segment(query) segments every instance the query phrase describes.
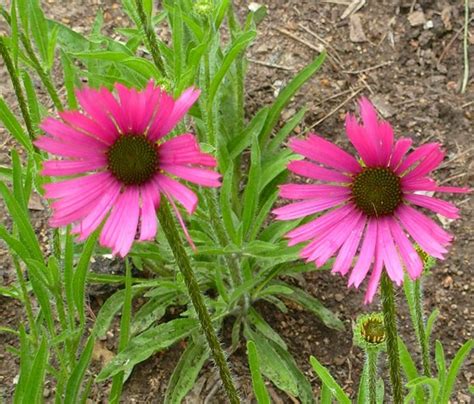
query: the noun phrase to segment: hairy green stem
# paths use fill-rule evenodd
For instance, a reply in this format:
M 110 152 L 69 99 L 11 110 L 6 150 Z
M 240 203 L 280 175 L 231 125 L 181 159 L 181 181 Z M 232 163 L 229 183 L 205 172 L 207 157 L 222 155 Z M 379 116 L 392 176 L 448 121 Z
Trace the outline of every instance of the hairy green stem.
M 232 377 L 223 351 L 213 326 L 198 284 L 191 266 L 189 258 L 185 250 L 180 236 L 177 229 L 170 209 L 167 201 L 162 199 L 158 213 L 158 218 L 170 246 L 179 268 L 183 276 L 193 305 L 195 309 L 212 355 L 216 365 L 217 365 L 223 385 L 229 400 L 233 404 L 241 403 L 236 389 L 233 383 Z
M 402 395 L 402 388 L 398 342 L 398 338 L 396 322 L 396 315 L 395 302 L 392 282 L 391 281 L 385 271 L 383 271 L 381 282 L 382 302 L 383 311 L 387 340 L 386 340 L 390 371 L 390 376 L 392 388 L 393 400 L 394 404 L 400 404 L 403 402 Z
M 377 387 L 377 369 L 378 349 L 373 349 L 369 348 L 366 350 L 367 370 L 367 378 L 369 397 L 369 404 L 376 404 L 377 400 L 376 401 L 377 393 L 376 395 Z
M 424 375 L 430 378 L 431 374 L 430 368 L 429 349 L 428 343 L 426 336 L 424 320 L 422 304 L 422 287 L 420 278 L 414 281 L 414 292 L 415 314 L 415 324 L 417 331 L 417 335 L 419 342 L 421 350 Z
M 10 56 L 9 52 L 4 41 L 3 37 L 0 36 L 0 53 L 4 61 L 8 71 L 20 108 L 28 133 L 31 140 L 35 140 L 35 134 L 32 123 L 29 111 L 21 85 L 19 80 L 19 76 L 17 71 Z
M 135 0 L 136 9 L 139 17 L 142 28 L 145 34 L 147 45 L 153 59 L 155 65 L 164 77 L 165 75 L 165 71 L 163 63 L 161 58 L 156 36 L 156 35 L 152 27 L 149 23 L 144 10 L 142 0 Z

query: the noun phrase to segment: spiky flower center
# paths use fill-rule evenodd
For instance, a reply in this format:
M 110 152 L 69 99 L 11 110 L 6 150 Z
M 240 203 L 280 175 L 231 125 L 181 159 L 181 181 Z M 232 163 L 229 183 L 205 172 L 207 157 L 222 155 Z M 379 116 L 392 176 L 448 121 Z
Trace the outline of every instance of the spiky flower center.
M 361 334 L 365 341 L 372 344 L 378 344 L 385 341 L 385 337 L 386 338 L 384 325 L 382 319 L 379 317 L 374 316 L 370 317 L 363 322 L 361 326 Z
M 402 201 L 402 195 L 400 179 L 393 171 L 388 168 L 379 168 L 365 167 L 354 179 L 352 186 L 353 199 L 357 207 L 369 216 L 382 216 L 392 214 Z
M 113 175 L 121 182 L 125 185 L 140 185 L 151 179 L 154 175 L 157 169 L 158 158 L 157 157 L 157 148 L 155 144 L 149 140 L 143 135 L 121 135 L 109 149 L 107 152 L 108 168 Z

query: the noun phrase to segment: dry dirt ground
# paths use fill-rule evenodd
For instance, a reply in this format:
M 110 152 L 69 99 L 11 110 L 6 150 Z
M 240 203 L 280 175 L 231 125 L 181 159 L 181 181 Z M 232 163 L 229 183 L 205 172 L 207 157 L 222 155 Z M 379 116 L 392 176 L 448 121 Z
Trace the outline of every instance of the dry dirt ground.
M 459 92 L 463 74 L 462 32 L 464 15 L 462 1 L 432 0 L 414 1 L 410 0 L 360 1 L 363 5 L 354 15 L 343 18 L 349 0 L 262 0 L 268 7 L 268 15 L 258 28 L 258 38 L 250 53 L 247 89 L 247 111 L 250 116 L 259 107 L 271 102 L 280 88 L 301 68 L 312 60 L 324 46 L 329 56 L 322 70 L 312 78 L 283 114 L 283 121 L 304 104 L 310 108 L 297 132 L 303 132 L 310 127 L 337 143 L 346 145 L 343 127 L 345 111 L 355 110 L 357 96 L 364 95 L 370 97 L 383 117 L 393 123 L 397 135 L 410 136 L 417 142 L 440 141 L 446 149 L 446 163 L 437 174 L 439 182 L 466 186 L 473 180 L 474 89 L 472 72 L 467 90 L 463 95 Z M 320 299 L 346 322 L 346 332 L 337 332 L 325 328 L 319 320 L 296 307 L 283 314 L 264 304 L 258 308 L 289 345 L 289 349 L 314 386 L 315 393 L 319 390 L 317 378 L 308 367 L 308 356 L 314 355 L 329 368 L 336 379 L 350 395 L 356 391 L 363 359 L 362 351 L 352 346 L 351 325 L 360 312 L 377 309 L 378 301 L 370 307 L 363 306 L 363 292 L 347 289 L 345 280 L 325 272 L 314 272 L 306 276 L 304 288 Z M 433 335 L 443 342 L 449 361 L 464 341 L 472 337 L 473 327 L 472 293 L 474 285 L 471 275 L 473 260 L 473 206 L 468 195 L 453 198 L 462 209 L 462 220 L 442 223 L 457 236 L 447 260 L 439 262 L 425 283 L 426 305 L 428 310 L 438 307 L 442 312 Z M 184 346 L 179 344 L 169 350 L 158 354 L 136 367 L 124 388 L 123 403 L 161 403 L 167 381 Z M 105 10 L 105 29 L 108 33 L 127 23 L 115 1 L 82 0 L 62 1 L 49 0 L 43 2 L 48 15 L 82 32 L 88 32 L 97 9 Z M 18 345 L 10 336 L 0 334 L 0 397 L 9 402 L 19 362 L 4 349 L 7 344 Z M 213 368 L 209 364 L 201 373 L 195 387 L 186 400 L 190 403 L 224 402 Z M 253 400 L 244 347 L 230 357 L 245 403 Z M 472 355 L 461 371 L 452 402 L 461 403 L 471 402 L 467 387 L 474 382 L 474 365 Z M 22 319 L 22 306 L 11 300 L 0 297 L 0 324 L 15 328 Z M 405 339 L 414 347 L 414 338 L 401 290 L 399 290 L 399 326 Z M 4 285 L 15 281 L 7 251 L 0 243 L 0 269 Z M 0 133 L 0 164 L 9 164 L 9 151 L 14 144 L 3 129 Z M 3 98 L 13 104 L 13 96 L 4 68 L 0 72 L 0 86 Z M 106 402 L 108 384 L 93 387 L 91 402 Z M 44 228 L 48 210 L 31 210 L 38 231 Z M 471 0 L 470 31 L 470 66 L 474 72 L 473 5 Z M 281 391 L 269 388 L 275 403 L 295 402 Z M 103 345 L 112 351 L 117 341 L 112 332 Z M 247 1 L 236 1 L 236 7 L 242 15 L 246 12 Z M 101 302 L 92 297 L 91 304 L 96 307 Z M 7 221 L 1 209 L 2 222 Z

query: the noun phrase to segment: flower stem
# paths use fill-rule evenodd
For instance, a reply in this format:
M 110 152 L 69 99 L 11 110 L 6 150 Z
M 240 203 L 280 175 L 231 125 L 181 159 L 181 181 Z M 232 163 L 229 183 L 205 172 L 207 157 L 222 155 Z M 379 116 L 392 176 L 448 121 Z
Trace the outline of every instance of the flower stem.
M 180 236 L 176 228 L 174 220 L 167 201 L 162 198 L 158 212 L 158 218 L 185 281 L 191 300 L 196 311 L 214 360 L 219 369 L 220 375 L 224 388 L 229 399 L 232 404 L 236 404 L 240 403 L 237 391 L 233 383 L 230 371 L 222 348 L 220 344 L 212 324 L 211 319 L 200 291 L 199 286 L 192 270 L 189 258 L 185 250 Z
M 19 79 L 18 72 L 15 67 L 9 53 L 4 41 L 3 37 L 0 36 L 0 53 L 4 61 L 11 79 L 12 84 L 17 98 L 24 121 L 29 135 L 31 140 L 35 140 L 35 135 L 29 111 L 27 105 Z
M 398 344 L 398 339 L 396 323 L 396 314 L 394 298 L 393 285 L 384 270 L 382 275 L 381 284 L 382 298 L 382 302 L 384 318 L 384 323 L 386 331 L 387 340 L 387 351 L 389 360 L 391 384 L 392 384 L 393 400 L 394 404 L 400 404 L 403 402 L 402 395 L 402 390 L 399 353 Z
M 145 34 L 146 41 L 155 65 L 164 77 L 165 75 L 165 71 L 162 60 L 160 56 L 160 52 L 158 47 L 156 35 L 148 21 L 145 12 L 143 5 L 143 0 L 135 0 L 136 8 L 141 25 L 143 30 Z
M 430 367 L 429 350 L 428 342 L 426 338 L 425 328 L 422 309 L 422 288 L 420 279 L 416 279 L 414 282 L 414 292 L 415 314 L 415 321 L 417 329 L 417 334 L 422 354 L 422 359 L 424 375 L 429 378 L 431 375 Z
M 367 377 L 369 396 L 369 404 L 376 404 L 376 400 L 377 394 L 376 395 L 377 387 L 377 367 L 378 349 L 366 349 L 367 367 Z

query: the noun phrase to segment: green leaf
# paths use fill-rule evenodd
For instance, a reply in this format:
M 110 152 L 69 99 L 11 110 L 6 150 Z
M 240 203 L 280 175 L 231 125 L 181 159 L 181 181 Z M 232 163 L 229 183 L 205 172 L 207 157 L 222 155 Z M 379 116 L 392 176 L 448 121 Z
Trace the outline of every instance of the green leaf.
M 253 307 L 250 307 L 248 312 L 247 317 L 248 322 L 254 326 L 257 331 L 267 338 L 273 341 L 279 345 L 284 349 L 287 349 L 287 346 L 283 339 L 280 336 L 265 320 Z
M 251 373 L 252 379 L 253 391 L 257 400 L 258 404 L 270 404 L 271 401 L 262 376 L 260 372 L 260 368 L 259 359 L 256 346 L 253 341 L 249 340 L 247 343 L 247 353 L 249 366 Z
M 434 309 L 428 318 L 426 324 L 425 336 L 426 340 L 426 344 L 429 346 L 430 341 L 433 328 L 436 320 L 440 313 L 439 309 Z
M 308 111 L 306 107 L 299 110 L 279 131 L 269 142 L 268 147 L 264 148 L 266 155 L 275 153 L 282 145 L 285 140 L 288 136 L 295 128 L 300 122 L 303 118 L 304 114 Z
M 444 403 L 448 402 L 453 390 L 457 376 L 461 367 L 474 346 L 474 341 L 472 339 L 463 344 L 463 345 L 458 351 L 455 356 L 451 363 L 446 379 L 443 385 L 442 390 L 441 398 L 438 402 Z
M 401 365 L 404 372 L 407 380 L 409 381 L 417 379 L 419 376 L 415 363 L 410 354 L 403 340 L 399 337 L 398 339 L 399 355 Z M 423 389 L 419 388 L 416 388 L 413 394 L 413 398 L 417 404 L 424 404 L 425 400 Z
M 48 58 L 49 54 L 48 49 L 48 26 L 42 10 L 39 4 L 38 0 L 30 0 L 29 9 L 29 19 L 31 26 L 31 32 L 34 40 L 38 48 L 41 58 L 44 63 L 48 64 Z
M 18 27 L 17 8 L 17 0 L 12 0 L 10 9 L 11 23 L 11 37 L 12 59 L 15 66 L 19 65 L 18 64 L 19 46 L 19 31 Z
M 29 138 L 16 118 L 13 114 L 8 106 L 2 97 L 0 97 L 0 119 L 3 123 L 5 127 L 10 133 L 28 152 L 33 153 L 33 146 Z
M 29 374 L 28 380 L 25 386 L 26 390 L 23 397 L 23 403 L 37 403 L 42 401 L 43 388 L 46 369 L 48 358 L 48 352 L 47 339 L 43 338 L 41 342 L 32 364 Z
M 351 400 L 337 383 L 326 368 L 313 356 L 310 357 L 310 362 L 314 370 L 317 374 L 321 380 L 323 384 L 328 386 L 331 391 L 332 395 L 337 399 L 340 404 L 350 404 Z
M 36 132 L 41 119 L 40 106 L 36 90 L 30 76 L 26 70 L 22 70 L 21 74 L 26 93 L 27 98 L 28 106 L 33 127 Z
M 296 93 L 301 87 L 314 73 L 318 71 L 324 61 L 327 53 L 323 51 L 312 63 L 301 70 L 284 89 L 280 92 L 271 109 L 260 139 L 260 145 L 263 147 L 267 141 L 273 129 L 277 123 L 282 111 Z
M 243 196 L 243 211 L 242 216 L 243 234 L 246 235 L 251 225 L 254 218 L 259 199 L 258 191 L 261 178 L 261 169 L 260 148 L 257 141 L 257 138 L 254 138 L 251 151 L 249 175 Z
M 68 379 L 65 392 L 64 403 L 69 404 L 73 404 L 78 402 L 78 399 L 83 380 L 91 360 L 95 341 L 93 334 L 88 339 L 87 343 L 84 348 L 77 363 L 74 367 Z
M 438 380 L 434 378 L 430 378 L 425 376 L 421 376 L 408 382 L 406 386 L 410 389 L 419 387 L 428 386 L 431 392 L 430 397 L 431 395 L 431 402 L 437 402 L 436 400 L 438 396 L 440 387 L 440 384 Z
M 156 352 L 168 347 L 178 341 L 182 339 L 198 328 L 197 320 L 186 318 L 174 320 L 154 327 L 131 339 L 126 348 L 115 356 L 104 368 L 97 377 L 96 381 L 102 381 L 122 371 L 125 371 L 146 359 Z
M 242 34 L 233 41 L 230 48 L 226 53 L 218 70 L 212 80 L 210 84 L 209 91 L 209 105 L 212 105 L 220 84 L 230 67 L 234 61 L 244 49 L 248 47 L 255 37 L 257 33 L 254 31 L 249 31 Z
M 285 295 L 285 298 L 288 299 L 293 300 L 319 317 L 327 327 L 332 328 L 338 330 L 344 330 L 344 323 L 340 320 L 337 317 L 333 312 L 328 309 L 317 299 L 295 286 L 287 284 L 283 282 L 277 282 L 292 289 L 294 293 L 290 295 Z
M 43 261 L 43 256 L 37 239 L 27 213 L 21 206 L 19 202 L 15 199 L 4 183 L 0 181 L 0 193 L 4 200 L 10 214 L 15 223 L 18 227 L 21 241 L 23 242 L 30 253 L 32 257 L 40 261 Z
M 202 367 L 208 358 L 209 354 L 207 347 L 204 341 L 199 341 L 196 343 L 191 341 L 182 355 L 179 360 L 168 383 L 164 403 L 167 404 L 181 403 L 183 399 L 193 386 Z
M 61 63 L 63 68 L 64 78 L 64 85 L 66 89 L 68 105 L 70 109 L 77 109 L 78 106 L 75 94 L 76 80 L 77 80 L 74 65 L 72 61 L 67 54 L 67 53 L 61 50 Z

